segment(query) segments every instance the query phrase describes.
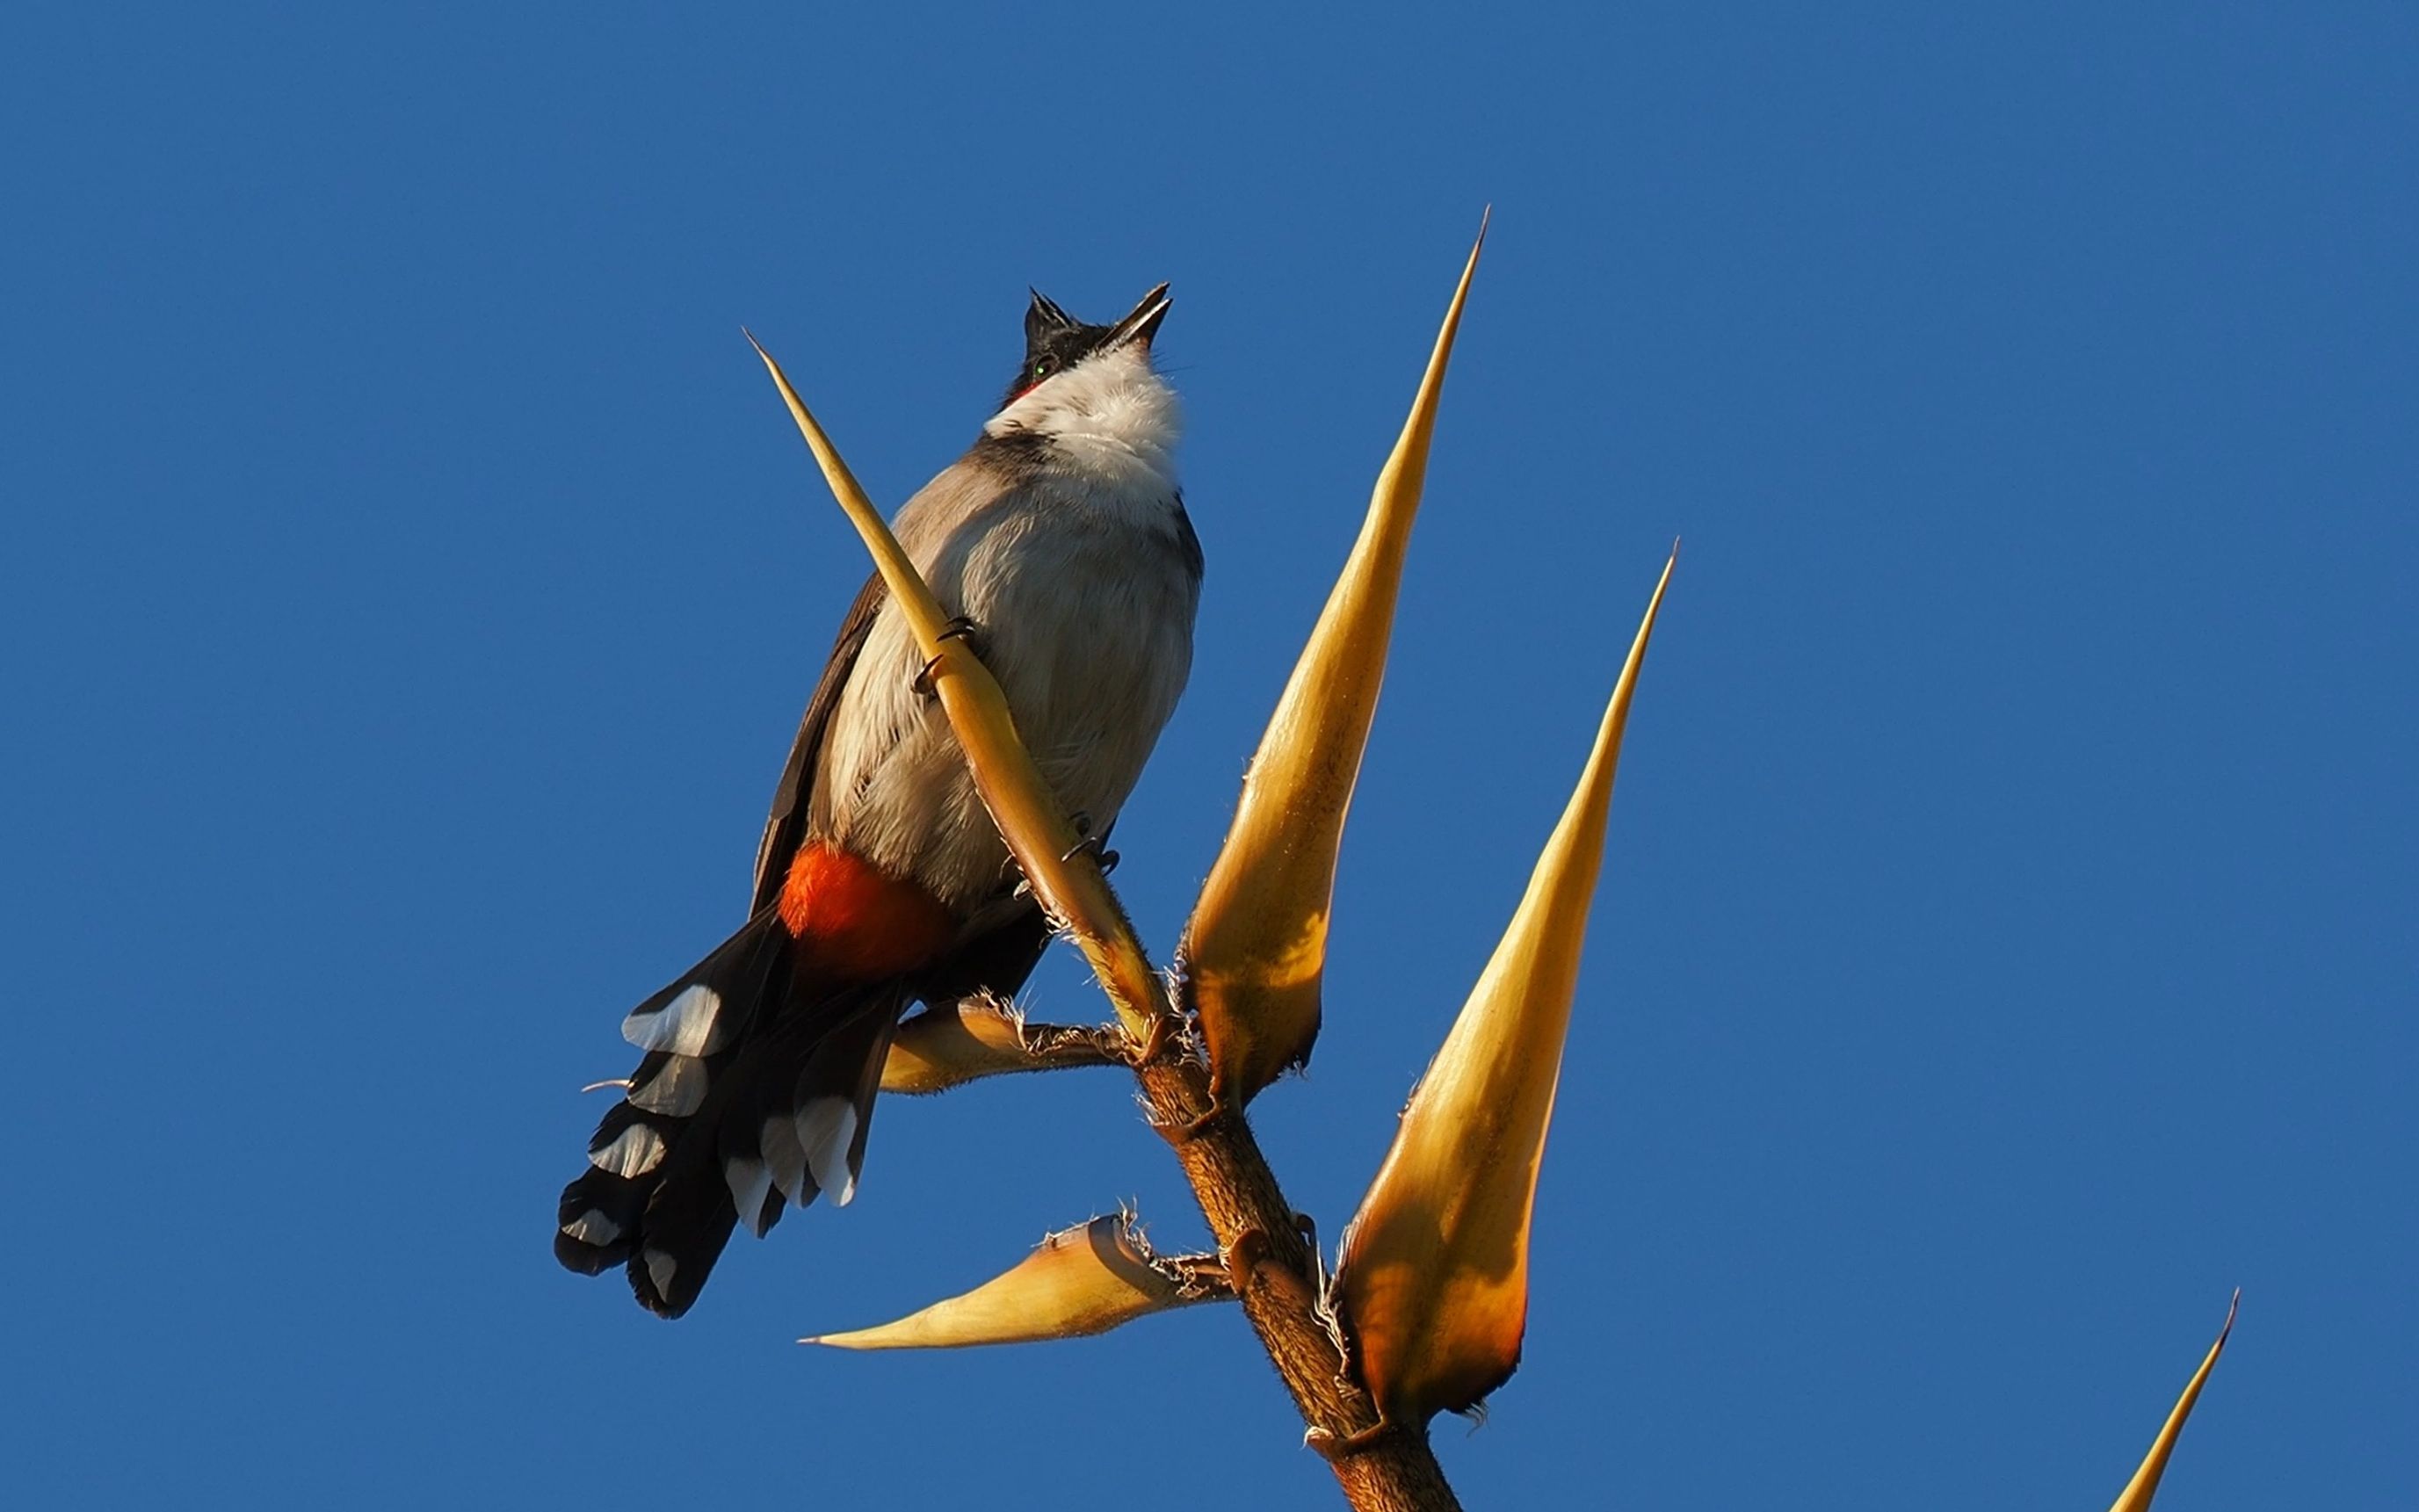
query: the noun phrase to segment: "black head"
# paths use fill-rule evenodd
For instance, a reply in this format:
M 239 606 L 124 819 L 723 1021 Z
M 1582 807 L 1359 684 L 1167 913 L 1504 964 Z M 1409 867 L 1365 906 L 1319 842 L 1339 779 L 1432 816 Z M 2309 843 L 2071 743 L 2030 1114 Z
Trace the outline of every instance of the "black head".
M 1024 363 L 1000 403 L 1003 409 L 1044 381 L 1097 353 L 1135 342 L 1148 349 L 1171 304 L 1164 283 L 1152 289 L 1126 316 L 1110 325 L 1082 323 L 1036 289 L 1025 317 L 1026 350 Z

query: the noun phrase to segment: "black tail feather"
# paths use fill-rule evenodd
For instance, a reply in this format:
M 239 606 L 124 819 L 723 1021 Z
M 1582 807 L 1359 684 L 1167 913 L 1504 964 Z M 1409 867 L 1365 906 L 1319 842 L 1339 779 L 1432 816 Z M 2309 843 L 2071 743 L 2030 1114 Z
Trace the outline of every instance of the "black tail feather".
M 567 1268 L 592 1274 L 622 1263 L 639 1303 L 665 1317 L 678 1317 L 693 1304 L 740 1218 L 738 1201 L 747 1200 L 750 1231 L 762 1233 L 778 1217 L 783 1189 L 768 1180 L 761 1136 L 768 1119 L 793 1123 L 807 1097 L 842 1087 L 852 1095 L 856 1137 L 849 1151 L 851 1171 L 856 1168 L 888 1032 L 903 1004 L 900 984 L 821 986 L 776 914 L 767 910 L 627 1017 L 624 1034 L 647 1049 L 623 1099 L 606 1113 L 590 1142 L 590 1167 L 564 1189 L 559 1206 L 555 1254 Z M 787 1186 L 802 1206 L 817 1195 L 811 1175 Z
M 768 1230 L 785 1201 L 782 1190 L 756 1173 L 770 1174 L 761 1143 L 768 1120 L 787 1131 L 799 1111 L 793 1094 L 805 1067 L 833 1055 L 868 1054 L 867 1025 L 875 1026 L 882 1046 L 901 1006 L 896 989 L 857 987 L 793 1003 L 768 1029 L 739 1046 L 726 1064 L 716 1067 L 703 1104 L 668 1154 L 642 1212 L 639 1240 L 626 1257 L 628 1280 L 639 1303 L 664 1317 L 680 1317 L 693 1304 L 740 1218 L 739 1199 L 747 1196 L 751 1233 Z M 789 1198 L 803 1207 L 813 1201 L 819 1190 L 809 1175 Z

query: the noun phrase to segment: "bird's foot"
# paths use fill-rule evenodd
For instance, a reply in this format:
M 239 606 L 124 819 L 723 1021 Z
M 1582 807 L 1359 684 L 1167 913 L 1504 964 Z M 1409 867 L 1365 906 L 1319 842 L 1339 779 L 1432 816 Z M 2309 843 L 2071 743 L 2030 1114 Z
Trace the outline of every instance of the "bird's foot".
M 979 660 L 982 654 L 982 641 L 978 627 L 971 618 L 960 614 L 949 619 L 936 637 L 936 640 L 963 640 Z M 928 700 L 936 696 L 933 677 L 943 658 L 937 654 L 925 662 L 913 680 L 911 687 L 917 695 Z
M 1092 832 L 1092 823 L 1089 814 L 1080 810 L 1070 816 L 1070 824 L 1079 837 L 1077 843 L 1068 849 L 1060 857 L 1062 864 L 1071 862 L 1075 856 L 1087 852 L 1092 855 L 1098 867 L 1104 875 L 1114 870 L 1119 858 L 1117 852 L 1104 848 L 1105 834 L 1096 836 Z

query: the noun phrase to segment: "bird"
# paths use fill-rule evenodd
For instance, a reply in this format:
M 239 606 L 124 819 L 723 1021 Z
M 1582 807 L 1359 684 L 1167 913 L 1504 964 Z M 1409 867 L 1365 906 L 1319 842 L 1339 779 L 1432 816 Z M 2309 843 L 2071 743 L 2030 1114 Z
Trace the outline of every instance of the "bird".
M 853 1197 L 891 1032 L 911 1006 L 1015 994 L 1040 959 L 1051 933 L 982 804 L 929 680 L 926 656 L 877 573 L 850 605 L 806 708 L 759 843 L 749 911 L 739 930 L 624 1018 L 623 1035 L 644 1055 L 589 1141 L 586 1168 L 562 1190 L 553 1244 L 562 1265 L 593 1275 L 621 1265 L 640 1305 L 669 1319 L 691 1308 L 737 1225 L 762 1238 L 788 1206 Z M 1020 733 L 1054 794 L 1094 843 L 1107 838 L 1189 676 L 1204 558 L 1177 476 L 1181 409 L 1151 350 L 1171 302 L 1163 283 L 1117 322 L 1088 325 L 1032 290 L 1019 370 L 969 449 L 900 507 L 893 530 L 939 602 L 999 682 Z

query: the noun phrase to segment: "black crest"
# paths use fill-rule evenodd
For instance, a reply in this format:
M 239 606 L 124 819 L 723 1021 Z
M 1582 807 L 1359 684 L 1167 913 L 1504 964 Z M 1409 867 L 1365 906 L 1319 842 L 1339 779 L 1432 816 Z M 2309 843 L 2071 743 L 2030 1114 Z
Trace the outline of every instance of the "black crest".
M 1031 302 L 1025 320 L 1028 355 L 1038 355 L 1054 336 L 1084 329 L 1083 324 L 1038 290 L 1031 290 Z

